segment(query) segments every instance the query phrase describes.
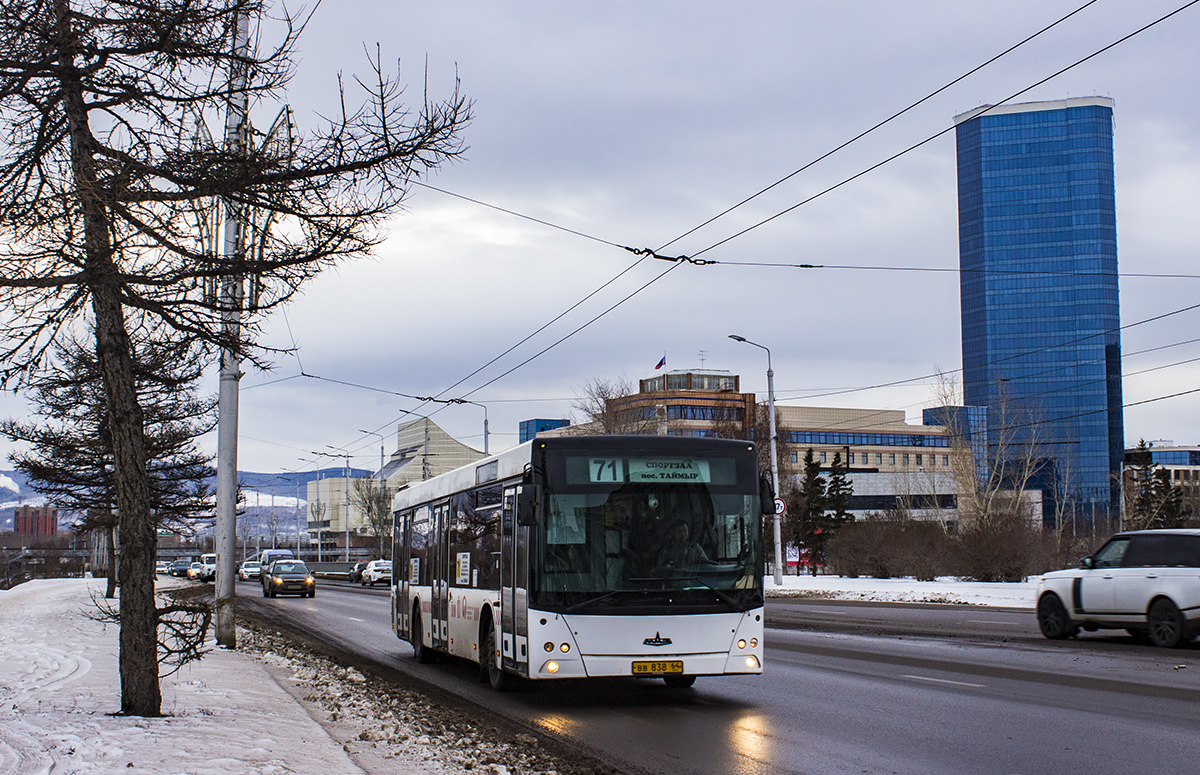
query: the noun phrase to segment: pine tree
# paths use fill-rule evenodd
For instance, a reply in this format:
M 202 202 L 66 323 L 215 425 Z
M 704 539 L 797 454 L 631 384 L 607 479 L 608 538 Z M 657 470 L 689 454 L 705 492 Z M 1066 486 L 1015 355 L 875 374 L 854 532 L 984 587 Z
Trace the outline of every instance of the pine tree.
M 25 474 L 31 487 L 62 511 L 78 513 L 74 531 L 106 533 L 110 547 L 115 548 L 114 534 L 117 521 L 111 424 L 96 354 L 80 341 L 72 340 L 56 348 L 51 363 L 31 379 L 29 393 L 34 412 L 42 418 L 37 423 L 0 422 L 0 435 L 29 446 L 29 451 L 9 455 L 15 468 Z M 195 440 L 215 426 L 215 399 L 195 397 L 196 385 L 202 373 L 202 363 L 194 349 L 185 345 L 142 342 L 135 347 L 134 368 L 138 397 L 144 409 L 152 513 L 156 529 L 184 530 L 195 517 L 211 515 L 210 489 L 206 481 L 213 475 L 209 457 L 197 449 Z M 118 573 L 110 565 L 108 597 L 114 596 Z M 115 554 L 110 551 L 109 560 L 115 564 Z

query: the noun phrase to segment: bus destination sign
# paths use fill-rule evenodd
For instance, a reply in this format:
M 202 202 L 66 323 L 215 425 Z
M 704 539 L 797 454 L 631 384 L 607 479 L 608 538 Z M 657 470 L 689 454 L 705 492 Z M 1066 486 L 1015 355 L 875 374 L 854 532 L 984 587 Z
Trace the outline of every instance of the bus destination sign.
M 674 483 L 683 484 L 712 482 L 709 461 L 679 458 L 592 458 L 589 462 L 590 482 L 595 483 L 613 483 L 622 482 L 645 483 Z

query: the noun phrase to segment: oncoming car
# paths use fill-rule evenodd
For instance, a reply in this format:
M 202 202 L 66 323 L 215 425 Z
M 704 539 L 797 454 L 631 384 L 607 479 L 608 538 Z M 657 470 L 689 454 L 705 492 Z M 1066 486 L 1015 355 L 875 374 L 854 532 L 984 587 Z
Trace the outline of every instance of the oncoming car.
M 1195 637 L 1200 626 L 1200 529 L 1172 529 L 1122 532 L 1115 535 L 1093 555 L 1084 558 L 1079 568 L 1051 572 L 1043 575 L 1038 586 L 1036 611 L 1040 629 L 1047 639 L 1061 639 L 1075 636 L 1081 628 L 1091 632 L 1101 628 L 1123 628 L 1136 637 L 1144 637 L 1157 647 L 1177 647 Z
M 274 597 L 280 594 L 297 594 L 311 598 L 315 596 L 315 579 L 303 561 L 292 559 L 279 559 L 262 570 L 261 578 L 264 597 Z
M 261 565 L 258 561 L 248 560 L 241 564 L 238 573 L 239 579 L 245 581 L 252 579 L 259 579 L 261 575 Z
M 391 582 L 392 564 L 390 560 L 375 560 L 368 563 L 361 573 L 360 583 L 364 586 L 369 585 L 373 587 L 380 582 Z

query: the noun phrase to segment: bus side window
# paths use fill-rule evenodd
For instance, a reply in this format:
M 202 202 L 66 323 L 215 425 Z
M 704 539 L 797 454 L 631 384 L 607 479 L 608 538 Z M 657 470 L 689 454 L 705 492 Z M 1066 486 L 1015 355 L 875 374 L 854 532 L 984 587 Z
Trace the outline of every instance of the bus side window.
M 472 492 L 463 492 L 454 495 L 451 499 L 450 538 L 450 548 L 452 568 L 450 576 L 451 586 L 470 587 L 472 579 L 472 570 L 478 567 L 474 551 L 477 538 L 475 514 L 475 500 Z
M 500 529 L 502 492 L 500 486 L 488 486 L 474 491 L 475 505 L 473 510 L 476 535 L 472 557 L 473 566 L 478 569 L 478 587 L 484 589 L 499 590 Z
M 430 541 L 430 534 L 432 527 L 430 506 L 426 505 L 417 508 L 413 516 L 411 543 L 411 559 L 417 571 L 417 577 L 412 583 L 426 586 L 431 584 L 430 570 L 431 560 L 428 556 L 428 548 Z

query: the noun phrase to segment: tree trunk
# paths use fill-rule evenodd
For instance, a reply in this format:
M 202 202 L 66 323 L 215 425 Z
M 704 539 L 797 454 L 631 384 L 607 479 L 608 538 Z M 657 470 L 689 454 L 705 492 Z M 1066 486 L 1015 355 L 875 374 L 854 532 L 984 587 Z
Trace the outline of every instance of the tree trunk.
M 90 131 L 87 109 L 76 64 L 80 42 L 72 25 L 70 0 L 53 0 L 64 112 L 71 141 L 73 187 L 84 221 L 84 267 L 95 320 L 96 356 L 101 369 L 110 416 L 114 459 L 114 474 L 120 550 L 118 565 L 120 595 L 119 670 L 121 681 L 121 714 L 159 717 L 161 708 L 157 652 L 157 613 L 154 596 L 154 557 L 156 536 L 149 509 L 149 480 L 146 466 L 142 413 L 137 397 L 131 350 L 120 294 L 120 278 L 109 233 L 109 219 L 93 156 L 96 143 Z
M 116 558 L 116 543 L 115 539 L 116 533 L 114 525 L 109 525 L 105 530 L 108 546 L 106 568 L 107 585 L 106 586 L 106 599 L 112 599 L 116 597 L 118 572 Z

